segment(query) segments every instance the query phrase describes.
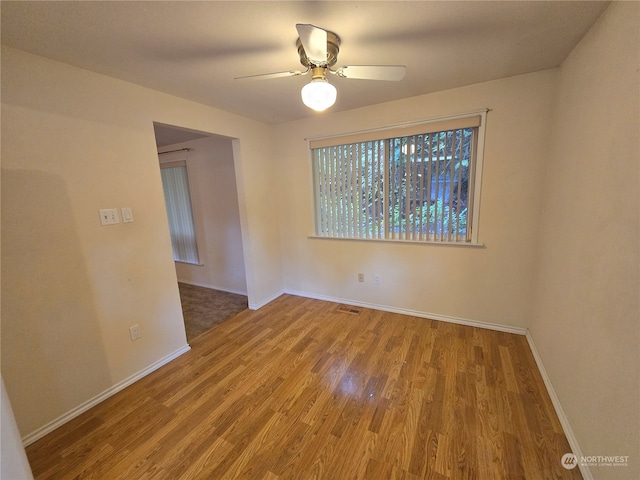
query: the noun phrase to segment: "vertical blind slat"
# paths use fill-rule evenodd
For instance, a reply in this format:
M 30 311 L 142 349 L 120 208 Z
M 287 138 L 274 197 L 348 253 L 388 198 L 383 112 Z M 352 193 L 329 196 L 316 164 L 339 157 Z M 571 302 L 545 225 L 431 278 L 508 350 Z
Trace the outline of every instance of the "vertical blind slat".
M 419 240 L 420 236 L 421 211 L 420 184 L 421 179 L 420 174 L 420 168 L 421 164 L 420 159 L 419 143 L 421 138 L 420 136 L 414 136 L 414 202 L 412 207 L 414 219 L 414 236 L 413 240 Z
M 459 140 L 458 139 L 457 158 L 457 177 L 456 206 L 455 213 L 456 223 L 455 234 L 456 232 L 455 240 L 459 242 L 459 235 L 462 230 L 461 213 L 461 209 L 460 209 L 462 197 L 462 181 L 463 159 L 464 132 L 458 129 L 457 133 Z
M 331 207 L 330 204 L 330 192 L 328 184 L 328 174 L 327 153 L 326 149 L 321 150 L 322 167 L 323 173 L 323 188 L 324 198 L 322 203 L 320 204 L 324 207 L 324 211 L 322 212 L 323 220 L 323 232 L 329 232 L 329 212 Z
M 334 168 L 335 180 L 332 184 L 334 188 L 336 201 L 334 219 L 334 223 L 333 227 L 336 234 L 341 234 L 340 224 L 341 220 L 341 212 L 343 203 L 342 194 L 340 186 L 340 175 L 339 160 L 340 154 L 339 147 L 335 147 L 334 151 L 332 168 Z
M 437 239 L 441 240 L 442 223 L 441 218 L 441 209 L 442 203 L 440 195 L 440 186 L 441 180 L 440 175 L 440 165 L 443 153 L 442 150 L 442 145 L 443 141 L 442 137 L 442 133 L 437 133 L 437 145 L 438 149 L 437 158 L 435 166 L 436 188 L 435 196 L 436 200 L 435 211 L 435 233 Z
M 426 135 L 421 135 L 419 144 L 420 146 L 420 158 L 419 171 L 420 183 L 419 192 L 420 208 L 419 239 L 420 241 L 424 240 L 424 208 L 425 196 L 424 191 L 425 183 L 425 156 L 426 140 L 425 142 Z
M 402 239 L 408 239 L 407 234 L 409 230 L 409 217 L 410 185 L 410 163 L 407 155 L 399 155 L 402 160 L 402 167 L 404 178 L 402 192 L 404 199 L 403 212 L 403 216 Z M 399 144 L 403 143 L 400 140 Z
M 395 194 L 397 186 L 397 170 L 395 162 L 390 162 L 389 183 L 389 196 L 390 200 L 389 209 L 390 210 L 389 219 L 391 238 L 395 240 L 397 227 L 396 220 L 396 212 L 395 208 L 396 204 L 396 196 Z M 386 151 L 388 158 L 391 158 L 391 152 L 393 151 L 394 141 L 391 139 L 385 142 L 387 147 Z
M 325 199 L 324 204 L 326 208 L 324 212 L 324 222 L 325 230 L 328 234 L 331 232 L 330 225 L 330 214 L 332 206 L 331 194 L 329 182 L 329 165 L 328 160 L 329 152 L 323 149 L 322 156 L 324 177 L 325 183 L 324 182 Z
M 383 192 L 385 212 L 385 232 L 384 237 L 385 239 L 392 238 L 392 230 L 393 226 L 392 221 L 392 216 L 391 191 L 392 191 L 391 184 L 391 168 L 387 163 L 387 167 L 385 170 L 383 180 Z M 381 153 L 385 159 L 389 157 L 389 141 L 381 141 Z
M 359 193 L 361 190 L 360 180 L 361 176 L 361 163 L 359 144 L 355 144 L 353 148 L 354 148 L 354 163 L 355 179 L 354 194 L 356 201 L 356 216 L 355 218 L 356 226 L 355 230 L 357 238 L 360 238 L 362 234 L 361 224 L 362 220 L 362 197 Z
M 370 176 L 370 172 L 373 153 L 371 150 L 373 143 L 366 143 L 365 153 L 364 151 L 363 157 L 365 161 L 364 185 L 365 185 L 364 191 L 365 207 L 366 220 L 365 227 L 365 238 L 370 238 L 371 224 L 371 215 L 370 211 L 371 207 Z
M 384 205 L 381 193 L 381 180 L 383 179 L 384 171 L 383 165 L 384 161 L 384 154 L 382 150 L 380 141 L 375 141 L 376 161 L 376 180 L 375 184 L 376 192 L 376 198 L 377 212 L 375 226 L 376 224 L 376 238 L 383 238 L 384 220 Z
M 375 183 L 376 169 L 378 158 L 378 152 L 376 148 L 377 142 L 373 141 L 372 144 L 370 162 L 370 180 L 369 185 L 370 189 L 369 193 L 371 214 L 370 231 L 369 229 L 370 238 L 376 238 L 375 232 L 376 230 L 376 225 L 377 205 L 375 192 L 376 188 Z
M 427 208 L 426 216 L 427 222 L 426 231 L 427 239 L 431 239 L 431 234 L 433 229 L 432 224 L 432 218 L 431 214 L 432 208 L 432 178 L 433 156 L 433 134 L 427 134 L 426 136 L 428 139 L 428 160 L 426 169 L 427 177 L 427 192 L 426 190 Z
M 453 209 L 453 182 L 455 162 L 455 131 L 451 131 L 451 135 L 447 134 L 448 138 L 450 135 L 451 141 L 449 147 L 451 152 L 450 156 L 448 173 L 447 174 L 447 181 L 445 185 L 448 183 L 448 201 L 447 224 L 447 237 L 448 241 L 451 241 L 452 229 L 453 221 L 454 221 L 452 213 Z

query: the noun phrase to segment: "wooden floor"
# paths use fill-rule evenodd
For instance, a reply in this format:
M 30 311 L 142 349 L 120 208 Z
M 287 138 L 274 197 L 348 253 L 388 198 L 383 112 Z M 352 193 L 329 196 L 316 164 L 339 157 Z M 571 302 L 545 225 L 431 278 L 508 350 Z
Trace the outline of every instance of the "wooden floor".
M 26 448 L 36 479 L 192 479 L 381 479 L 581 479 L 578 469 L 566 470 L 560 465 L 561 456 L 570 450 L 525 338 L 521 336 L 365 309 L 358 315 L 337 312 L 337 304 L 285 295 L 256 312 L 247 310 L 207 332 L 192 343 L 192 350 Z

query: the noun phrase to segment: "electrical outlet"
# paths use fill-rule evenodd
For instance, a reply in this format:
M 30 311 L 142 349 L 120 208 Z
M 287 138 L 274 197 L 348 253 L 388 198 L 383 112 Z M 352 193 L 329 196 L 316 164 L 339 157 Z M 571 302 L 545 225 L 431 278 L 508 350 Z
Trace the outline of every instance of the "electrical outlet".
M 132 342 L 138 340 L 140 337 L 140 332 L 138 324 L 134 325 L 129 328 L 130 333 L 130 337 Z
M 363 283 L 364 281 L 364 274 L 362 273 L 358 273 L 358 282 Z
M 379 274 L 374 274 L 374 284 L 379 285 L 382 283 L 381 275 Z

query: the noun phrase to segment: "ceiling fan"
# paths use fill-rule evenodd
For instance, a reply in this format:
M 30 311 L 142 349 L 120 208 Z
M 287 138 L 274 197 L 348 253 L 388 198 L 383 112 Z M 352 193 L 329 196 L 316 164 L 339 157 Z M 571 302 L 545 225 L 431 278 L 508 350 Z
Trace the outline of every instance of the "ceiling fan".
M 334 104 L 337 96 L 336 88 L 327 81 L 327 72 L 346 79 L 360 79 L 394 81 L 402 80 L 406 73 L 406 66 L 392 65 L 370 65 L 342 66 L 332 71 L 332 67 L 336 64 L 339 51 L 340 37 L 335 33 L 310 24 L 296 24 L 299 37 L 296 43 L 301 63 L 307 70 L 293 70 L 240 77 L 236 77 L 236 80 L 256 80 L 305 75 L 311 71 L 312 80 L 302 88 L 301 94 L 304 105 L 317 111 L 323 111 Z

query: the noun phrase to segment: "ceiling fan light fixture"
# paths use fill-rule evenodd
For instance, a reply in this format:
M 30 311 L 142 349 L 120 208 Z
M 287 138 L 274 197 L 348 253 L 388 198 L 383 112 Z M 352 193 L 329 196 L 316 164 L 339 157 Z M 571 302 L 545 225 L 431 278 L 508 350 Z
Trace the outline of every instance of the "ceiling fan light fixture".
M 285 71 L 240 77 L 236 77 L 237 80 L 246 79 L 265 79 L 306 75 L 311 71 L 312 81 L 301 89 L 301 95 L 304 105 L 316 111 L 321 112 L 334 105 L 337 97 L 337 89 L 327 81 L 327 72 L 344 79 L 382 80 L 387 81 L 398 81 L 403 79 L 406 73 L 406 66 L 396 65 L 360 65 L 342 66 L 336 69 L 331 69 L 336 63 L 340 45 L 340 37 L 335 33 L 310 24 L 295 24 L 299 37 L 296 42 L 300 63 L 307 69 L 303 71 Z
M 326 78 L 314 78 L 312 81 L 304 86 L 301 91 L 302 102 L 308 107 L 316 111 L 323 111 L 330 107 L 335 103 L 337 96 L 337 89 L 327 81 Z

